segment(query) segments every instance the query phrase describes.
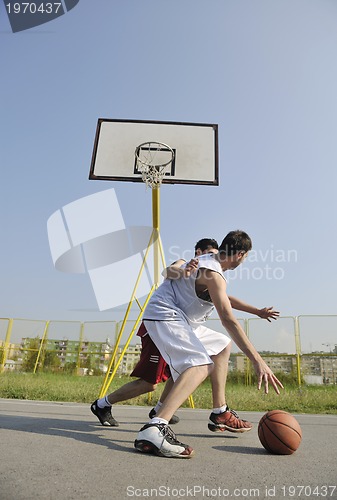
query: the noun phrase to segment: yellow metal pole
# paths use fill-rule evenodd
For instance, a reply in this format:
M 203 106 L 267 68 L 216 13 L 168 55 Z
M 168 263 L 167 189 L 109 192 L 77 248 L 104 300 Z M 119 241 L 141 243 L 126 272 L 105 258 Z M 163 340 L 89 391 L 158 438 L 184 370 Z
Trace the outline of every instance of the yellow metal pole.
M 136 320 L 128 338 L 116 363 L 113 370 L 107 380 L 105 384 L 102 388 L 99 396 L 100 398 L 104 397 L 114 377 L 121 362 L 128 347 L 136 329 L 137 329 L 139 323 L 142 315 L 151 296 L 154 289 L 154 284 L 149 293 L 139 314 Z M 107 373 L 109 374 L 109 370 Z
M 193 397 L 191 394 L 189 397 L 189 402 L 190 408 L 194 409 L 195 407 Z
M 33 372 L 35 375 L 37 368 L 38 364 L 41 354 L 47 334 L 49 326 L 50 321 L 48 320 L 45 325 L 45 326 L 42 338 L 40 343 L 40 347 L 39 348 L 38 353 L 34 367 Z
M 9 319 L 7 328 L 5 340 L 4 344 L 3 351 L 2 361 L 0 367 L 0 372 L 1 374 L 4 370 L 5 364 L 6 364 L 7 356 L 8 346 L 10 339 L 13 326 L 13 321 L 15 321 L 11 318 L 12 319 Z
M 149 241 L 142 263 L 131 297 L 123 320 L 114 348 L 105 377 L 104 378 L 100 393 L 101 394 L 106 392 L 108 386 L 107 383 L 111 369 L 115 360 L 118 349 L 125 327 L 136 293 L 145 265 L 148 256 L 149 250 L 153 241 L 154 234 L 154 230 L 153 230 L 150 237 Z
M 153 227 L 155 239 L 154 246 L 154 282 L 156 289 L 160 283 L 160 271 L 159 256 L 160 256 L 164 268 L 166 267 L 165 262 L 164 254 L 160 234 L 160 187 L 152 188 L 152 200 L 153 222 Z M 194 403 L 193 397 L 191 394 L 189 397 L 189 403 L 191 408 L 195 408 Z
M 105 395 L 115 375 L 137 327 L 148 302 L 155 288 L 159 286 L 161 277 L 160 272 L 160 257 L 163 267 L 165 267 L 165 262 L 164 253 L 160 236 L 160 187 L 152 188 L 152 212 L 153 230 L 150 239 L 136 283 L 120 330 L 115 345 L 110 361 L 101 389 L 99 396 L 101 399 Z M 154 253 L 154 283 L 149 293 L 143 306 L 141 307 L 138 301 L 137 302 L 141 310 L 127 341 L 111 373 L 111 370 L 117 354 L 118 349 L 130 310 L 136 294 L 141 275 L 144 269 L 149 250 L 152 243 L 153 243 Z M 194 408 L 194 403 L 192 395 L 189 396 L 189 401 L 191 408 Z
M 159 247 L 161 259 L 163 268 L 165 269 L 166 267 L 165 259 L 162 243 L 161 238 L 159 233 L 158 237 Z
M 156 229 L 159 233 L 160 227 L 160 187 L 158 187 L 152 189 L 152 213 L 153 229 Z
M 83 338 L 84 327 L 85 323 L 81 323 L 80 331 L 79 342 L 78 352 L 76 364 L 76 374 L 79 375 L 80 363 L 80 356 L 82 348 Z
M 100 393 L 100 398 L 104 395 L 113 378 L 110 373 L 118 351 L 118 349 L 133 302 L 135 299 L 136 291 L 138 287 L 141 276 L 143 272 L 151 244 L 153 244 L 154 250 L 154 285 L 155 289 L 159 286 L 160 274 L 159 254 L 163 257 L 163 250 L 161 244 L 160 236 L 159 232 L 160 228 L 160 187 L 152 189 L 152 222 L 153 228 L 146 252 L 144 256 L 142 264 L 135 286 L 126 311 L 123 322 L 118 335 L 105 377 L 104 378 Z M 153 290 L 152 289 L 150 293 L 151 295 Z M 144 307 L 141 310 L 143 313 Z M 113 369 L 113 374 L 116 372 Z M 149 294 L 148 299 L 151 298 Z
M 152 189 L 152 200 L 153 222 L 154 238 L 155 236 L 154 247 L 154 282 L 156 289 L 160 283 L 160 272 L 159 255 L 161 258 L 162 264 L 164 268 L 166 267 L 162 243 L 160 235 L 160 187 Z M 191 408 L 195 408 L 193 397 L 191 394 L 189 397 L 189 403 Z
M 117 353 L 117 351 L 120 341 L 119 330 L 120 332 L 119 323 L 121 322 L 117 322 L 115 326 L 115 336 L 114 349 L 109 361 L 106 373 L 105 374 L 103 382 L 99 393 L 99 398 L 103 397 L 105 394 L 108 386 L 107 383 L 112 366 Z
M 248 357 L 246 357 L 246 374 L 245 381 L 247 386 L 251 385 L 252 381 L 251 364 L 251 363 Z M 244 321 L 245 329 L 246 334 L 249 339 L 249 319 L 245 319 Z
M 153 224 L 154 258 L 154 282 L 156 289 L 159 285 L 160 277 L 160 266 L 159 262 L 160 246 L 159 234 L 160 228 L 160 187 L 152 188 L 152 214 Z
M 299 322 L 299 318 L 295 316 L 295 336 L 296 356 L 296 360 L 297 372 L 298 384 L 300 388 L 301 386 L 301 344 L 300 339 Z

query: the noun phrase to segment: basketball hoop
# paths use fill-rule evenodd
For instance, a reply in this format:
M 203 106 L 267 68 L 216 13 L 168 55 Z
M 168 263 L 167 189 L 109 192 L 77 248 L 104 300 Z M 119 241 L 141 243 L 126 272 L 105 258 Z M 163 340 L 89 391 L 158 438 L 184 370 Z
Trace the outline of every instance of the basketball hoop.
M 141 144 L 136 148 L 135 153 L 136 163 L 138 171 L 142 174 L 142 179 L 145 183 L 147 187 L 155 188 L 159 188 L 167 171 L 167 167 L 172 164 L 175 156 L 174 150 L 166 144 L 158 142 L 146 142 Z

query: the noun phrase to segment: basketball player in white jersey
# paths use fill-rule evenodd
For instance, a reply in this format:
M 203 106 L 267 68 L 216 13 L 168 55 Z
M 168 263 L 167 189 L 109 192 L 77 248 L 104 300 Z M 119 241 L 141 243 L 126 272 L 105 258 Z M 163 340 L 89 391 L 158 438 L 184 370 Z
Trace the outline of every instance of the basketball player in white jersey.
M 241 231 L 232 231 L 224 239 L 219 248 L 219 254 L 199 256 L 198 271 L 183 279 L 173 280 L 165 280 L 152 296 L 143 316 L 144 325 L 152 340 L 169 366 L 174 382 L 173 387 L 154 418 L 141 429 L 135 442 L 136 449 L 145 453 L 153 452 L 161 456 L 184 458 L 190 458 L 194 452 L 191 447 L 178 441 L 168 424 L 174 413 L 188 397 L 213 370 L 225 370 L 224 363 L 219 361 L 224 355 L 225 348 L 213 344 L 213 353 L 209 353 L 205 345 L 197 336 L 194 330 L 203 324 L 214 306 L 224 327 L 237 345 L 251 360 L 258 378 L 258 389 L 264 384 L 267 393 L 269 382 L 277 393 L 282 385 L 248 339 L 238 321 L 233 314 L 231 305 L 226 292 L 226 282 L 223 272 L 237 267 L 243 262 L 252 246 L 249 236 Z M 211 413 L 210 424 L 219 425 L 226 416 L 227 410 L 216 414 Z
M 91 410 L 97 417 L 102 425 L 114 427 L 120 425 L 112 415 L 112 405 L 138 396 L 142 394 L 154 391 L 158 383 L 167 381 L 165 388 L 156 406 L 149 413 L 150 418 L 154 417 L 171 389 L 173 383 L 168 365 L 147 333 L 143 323 L 142 323 L 137 334 L 141 337 L 142 343 L 141 357 L 131 376 L 139 378 L 124 385 L 110 394 L 92 403 Z M 218 370 L 214 370 L 211 376 L 213 403 L 213 408 L 210 421 L 216 413 L 224 413 L 226 418 L 221 422 L 208 422 L 208 428 L 213 432 L 222 432 L 226 430 L 238 433 L 249 431 L 253 427 L 250 423 L 242 419 L 226 405 L 225 390 L 227 374 L 227 369 L 218 374 Z M 187 276 L 198 268 L 198 256 L 207 253 L 218 253 L 218 243 L 212 238 L 203 238 L 195 244 L 195 258 L 186 264 L 185 259 L 179 259 L 164 270 L 163 276 L 169 279 L 179 279 Z M 227 368 L 230 352 L 230 339 L 221 333 L 209 329 L 201 325 L 195 332 L 202 342 L 205 338 L 206 347 L 211 355 L 227 347 L 226 356 L 221 360 Z M 229 296 L 232 308 L 254 314 L 269 321 L 278 318 L 279 312 L 270 307 L 260 309 L 245 303 L 239 299 Z M 174 414 L 168 423 L 171 425 L 179 422 L 179 418 Z

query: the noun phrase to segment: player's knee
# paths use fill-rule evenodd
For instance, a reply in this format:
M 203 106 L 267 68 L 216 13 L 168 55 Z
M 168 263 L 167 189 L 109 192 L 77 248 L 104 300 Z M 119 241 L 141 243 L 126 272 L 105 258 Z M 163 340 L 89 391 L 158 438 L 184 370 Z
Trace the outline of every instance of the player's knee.
M 211 374 L 213 372 L 214 368 L 214 363 L 206 365 L 206 376 L 205 378 Z
M 231 352 L 232 342 L 229 342 L 225 348 L 216 355 L 211 357 L 212 360 L 215 359 L 219 358 L 218 359 L 222 357 L 223 358 L 229 358 Z
M 230 341 L 226 347 L 225 349 L 226 351 L 230 351 L 232 347 L 232 341 Z
M 145 392 L 150 392 L 154 391 L 157 387 L 157 384 L 155 384 L 148 382 L 144 380 L 142 380 L 142 384 Z
M 200 371 L 200 378 L 204 380 L 205 379 L 211 374 L 214 368 L 214 363 L 210 363 L 212 364 L 208 364 L 202 365 L 198 367 Z

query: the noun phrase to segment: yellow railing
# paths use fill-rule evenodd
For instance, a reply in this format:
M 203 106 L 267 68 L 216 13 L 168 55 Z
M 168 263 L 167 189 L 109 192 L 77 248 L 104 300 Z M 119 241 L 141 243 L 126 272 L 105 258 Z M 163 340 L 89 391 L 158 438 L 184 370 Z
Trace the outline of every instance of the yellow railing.
M 48 321 L 17 318 L 0 318 L 0 374 L 12 363 L 13 367 L 20 365 L 20 359 L 16 362 L 12 357 L 21 358 L 28 355 L 32 355 L 31 371 L 34 373 L 43 368 L 46 353 L 56 353 L 63 361 L 71 360 L 77 370 L 83 366 L 90 356 L 94 356 L 103 375 L 101 394 L 106 392 L 125 354 L 130 354 L 129 345 L 134 336 L 141 317 L 142 307 L 137 319 L 118 321 L 89 322 L 49 320 Z M 257 318 L 241 319 L 240 321 L 247 335 L 273 370 L 288 371 L 292 369 L 300 386 L 309 362 L 312 358 L 312 364 L 316 363 L 316 378 L 322 377 L 323 383 L 337 383 L 337 334 L 337 315 L 302 315 L 282 317 L 272 325 L 277 325 L 281 334 L 274 335 L 275 326 L 269 327 L 267 321 Z M 246 385 L 250 385 L 252 381 L 252 367 L 247 357 L 243 364 Z M 213 329 L 225 332 L 219 319 L 210 319 L 207 324 Z M 282 342 L 274 350 L 268 346 L 276 342 L 274 337 L 280 337 L 282 341 L 282 334 L 287 342 L 282 350 Z M 313 332 L 317 330 L 316 350 L 311 349 L 311 345 L 307 338 L 313 338 Z M 37 339 L 36 345 L 32 347 L 31 341 Z M 257 346 L 259 341 L 265 347 Z M 134 352 L 135 362 L 138 355 Z M 124 339 L 120 334 L 124 332 Z M 321 351 L 317 348 L 322 345 Z M 117 352 L 119 356 L 116 361 Z M 319 357 L 322 361 L 318 362 Z

